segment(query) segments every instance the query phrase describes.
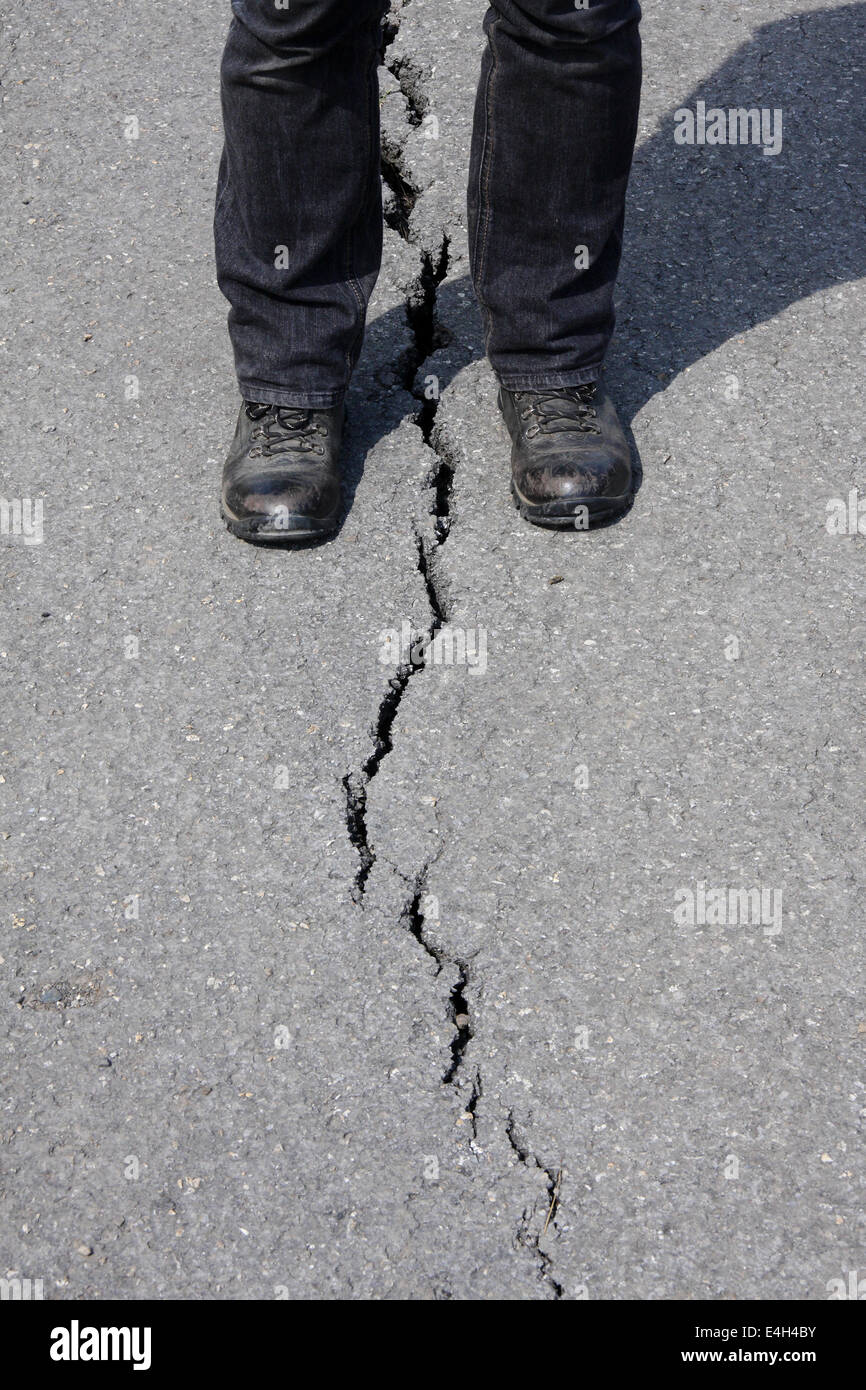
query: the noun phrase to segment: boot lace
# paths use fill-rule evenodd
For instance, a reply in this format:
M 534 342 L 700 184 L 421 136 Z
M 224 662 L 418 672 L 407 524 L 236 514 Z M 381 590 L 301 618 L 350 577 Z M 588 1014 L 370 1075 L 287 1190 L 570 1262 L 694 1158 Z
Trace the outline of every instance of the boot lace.
M 596 383 L 587 383 L 580 386 L 538 391 L 515 391 L 514 398 L 520 417 L 524 422 L 532 418 L 533 422 L 525 432 L 528 437 L 577 429 L 586 433 L 601 434 L 595 403 Z
M 246 412 L 249 418 L 256 422 L 249 438 L 255 442 L 249 452 L 250 456 L 259 456 L 269 458 L 280 455 L 311 452 L 324 456 L 324 447 L 318 442 L 320 437 L 328 435 L 328 426 L 315 418 L 316 412 L 309 409 L 295 408 L 263 403 L 247 402 Z

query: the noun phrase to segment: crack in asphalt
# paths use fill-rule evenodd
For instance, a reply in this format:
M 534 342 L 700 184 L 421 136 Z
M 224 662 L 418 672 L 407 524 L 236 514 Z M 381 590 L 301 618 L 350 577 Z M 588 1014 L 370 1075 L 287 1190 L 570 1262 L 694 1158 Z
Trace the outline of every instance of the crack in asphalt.
M 436 458 L 426 482 L 433 495 L 430 513 L 435 519 L 433 543 L 427 543 L 416 523 L 413 528 L 417 552 L 416 568 L 422 578 L 431 614 L 430 622 L 413 642 L 410 662 L 401 666 L 390 682 L 371 731 L 374 748 L 357 773 L 348 772 L 342 780 L 346 796 L 346 821 L 349 838 L 358 853 L 359 863 L 353 886 L 353 900 L 362 906 L 367 883 L 376 858 L 367 827 L 367 795 L 370 784 L 379 773 L 383 760 L 393 749 L 392 729 L 401 701 L 412 677 L 425 669 L 427 651 L 437 632 L 447 620 L 447 596 L 438 575 L 433 555 L 446 541 L 450 528 L 450 500 L 455 468 L 449 455 L 438 452 L 434 426 L 438 398 L 424 401 L 417 412 L 409 417 Z M 406 311 L 414 342 L 406 368 L 404 387 L 410 389 L 423 365 L 442 342 L 436 326 L 436 302 L 438 287 L 448 270 L 448 238 L 444 238 L 437 261 L 425 253 L 419 275 L 407 294 Z
M 396 81 L 407 105 L 407 119 L 411 128 L 420 127 L 429 110 L 429 103 L 424 86 L 424 76 L 422 71 L 409 55 L 404 55 L 385 65 Z
M 380 704 L 375 725 L 371 731 L 374 742 L 373 750 L 362 765 L 359 774 L 347 773 L 342 780 L 346 795 L 346 820 L 350 841 L 358 852 L 359 866 L 355 876 L 353 895 L 355 902 L 362 902 L 367 880 L 376 858 L 369 840 L 366 821 L 367 788 L 378 772 L 382 761 L 393 749 L 392 729 L 402 697 L 413 671 L 412 666 L 402 666 L 390 681 L 388 691 Z
M 440 396 L 436 378 L 418 384 L 419 374 L 428 361 L 449 339 L 437 316 L 438 291 L 449 267 L 449 238 L 445 234 L 436 254 L 417 246 L 411 217 L 420 194 L 405 164 L 402 147 L 383 137 L 381 164 L 383 181 L 392 194 L 391 208 L 385 211 L 386 224 L 421 253 L 421 270 L 406 292 L 406 314 L 413 341 L 402 374 L 402 386 L 420 402 L 417 411 L 409 417 L 436 458 L 426 481 L 432 497 L 429 513 L 434 519 L 432 541 L 425 538 L 417 522 L 413 522 L 418 572 L 423 580 L 430 613 L 429 624 L 413 643 L 411 662 L 399 668 L 382 701 L 371 733 L 374 747 L 358 772 L 344 776 L 347 831 L 359 858 L 353 890 L 354 901 L 363 908 L 367 883 L 377 857 L 367 827 L 367 790 L 393 748 L 393 725 L 411 679 L 426 666 L 426 653 L 437 632 L 449 619 L 446 587 L 438 573 L 437 555 L 450 534 L 455 462 L 435 425 Z M 468 995 L 471 976 L 469 963 L 444 951 L 431 940 L 423 910 L 429 864 L 425 863 L 415 877 L 411 892 L 398 921 L 435 963 L 437 977 L 447 965 L 456 973 L 449 993 L 449 1009 L 453 1032 L 450 1061 L 440 1081 L 461 1093 L 468 1046 L 474 1035 Z M 555 1222 L 562 1172 L 555 1176 L 517 1136 L 513 1111 L 509 1111 L 504 1133 L 521 1163 L 545 1173 L 549 1204 L 542 1232 L 531 1230 L 535 1212 L 525 1208 L 514 1241 L 535 1255 L 539 1278 L 559 1300 L 565 1293 L 553 1275 L 553 1258 L 540 1248 L 541 1237 Z M 407 57 L 385 64 L 385 52 L 398 33 L 399 20 L 392 14 L 383 26 L 383 63 L 398 83 L 407 104 L 408 126 L 419 127 L 429 108 L 419 71 Z M 480 1069 L 475 1069 L 470 1096 L 462 1111 L 471 1124 L 473 1147 L 477 1134 L 477 1107 L 484 1094 Z
M 384 184 L 392 194 L 392 201 L 384 207 L 384 220 L 386 225 L 404 240 L 410 241 L 410 220 L 417 198 L 417 191 L 407 178 L 400 149 L 382 133 L 380 165 Z
M 554 1279 L 552 1272 L 553 1261 L 551 1256 L 540 1248 L 541 1237 L 550 1225 L 556 1226 L 555 1216 L 559 1205 L 559 1197 L 562 1169 L 556 1175 L 542 1163 L 535 1153 L 518 1137 L 513 1110 L 509 1110 L 505 1130 L 510 1146 L 522 1164 L 539 1170 L 546 1176 L 549 1204 L 544 1229 L 540 1235 L 532 1232 L 529 1225 L 535 1213 L 525 1209 L 516 1238 L 519 1245 L 532 1251 L 539 1261 L 539 1277 L 549 1285 L 556 1299 L 561 1299 L 564 1295 L 563 1287 Z
M 452 458 L 439 450 L 434 428 L 438 399 L 438 386 L 431 396 L 415 394 L 415 382 L 426 361 L 448 340 L 436 315 L 438 288 L 448 273 L 449 241 L 445 234 L 435 256 L 428 249 L 421 250 L 421 267 L 415 279 L 406 289 L 405 313 L 412 336 L 412 345 L 402 372 L 402 387 L 419 400 L 419 409 L 409 417 L 436 458 L 426 482 L 433 495 L 430 513 L 435 519 L 433 544 L 426 542 L 416 523 L 413 527 L 417 550 L 417 569 L 423 580 L 431 614 L 430 622 L 413 644 L 410 662 L 401 666 L 390 682 L 371 731 L 374 748 L 359 770 L 344 775 L 347 832 L 359 859 L 352 892 L 353 900 L 363 907 L 367 882 L 377 858 L 366 825 L 368 789 L 393 747 L 392 728 L 411 677 L 425 669 L 425 653 L 440 627 L 447 621 L 447 599 L 436 572 L 433 554 L 446 541 L 450 528 L 450 501 L 454 470 Z M 419 193 L 403 166 L 401 150 L 384 142 L 381 162 L 383 179 L 394 195 L 394 209 L 389 223 L 408 244 L 413 244 L 410 217 Z M 391 15 L 383 26 L 383 48 L 387 48 L 395 39 L 399 24 Z M 402 61 L 388 69 L 402 85 L 407 65 Z
M 449 1006 L 454 1033 L 450 1047 L 451 1060 L 442 1077 L 442 1084 L 460 1087 L 461 1083 L 456 1076 L 463 1062 L 466 1049 L 473 1035 L 468 1003 L 465 992 L 470 976 L 469 964 L 460 958 L 450 956 L 428 938 L 426 918 L 422 906 L 426 894 L 428 865 L 425 864 L 415 881 L 412 896 L 405 906 L 400 919 L 422 948 L 436 963 L 438 976 L 447 964 L 454 972 L 454 982 L 449 993 Z M 480 1094 L 480 1078 L 477 1077 L 472 1099 L 465 1110 L 474 1118 L 475 1105 Z

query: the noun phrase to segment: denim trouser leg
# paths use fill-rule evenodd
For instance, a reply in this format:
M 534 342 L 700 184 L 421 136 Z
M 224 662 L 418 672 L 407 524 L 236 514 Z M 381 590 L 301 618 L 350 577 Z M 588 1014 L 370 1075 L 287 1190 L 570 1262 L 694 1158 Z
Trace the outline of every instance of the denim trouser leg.
M 388 0 L 294 0 L 286 7 L 269 0 L 232 0 L 233 17 L 221 68 L 225 146 L 219 174 L 214 222 L 218 284 L 230 302 L 229 327 L 241 392 L 245 399 L 284 405 L 328 408 L 341 401 L 361 345 L 367 304 L 381 264 L 382 226 L 376 69 L 380 22 Z
M 614 328 L 613 290 L 620 259 L 626 189 L 636 134 L 641 78 L 638 0 L 591 0 L 587 8 L 578 8 L 572 0 L 493 0 L 484 22 L 488 40 L 476 105 L 468 201 L 472 274 L 483 317 L 489 360 L 500 381 L 511 389 L 577 385 L 597 378 Z
M 241 393 L 248 399 L 287 405 L 330 407 L 342 398 L 361 345 L 367 303 L 378 273 L 382 239 L 376 63 L 378 24 L 388 0 L 291 0 L 285 9 L 274 0 L 232 0 L 234 17 L 223 60 L 222 85 L 225 143 L 214 214 L 218 283 L 231 304 L 229 323 Z M 484 23 L 488 37 L 476 107 L 469 186 L 470 249 L 475 287 L 484 317 L 488 355 L 499 378 L 509 387 L 580 384 L 597 376 L 614 327 L 613 290 L 620 257 L 625 193 L 635 138 L 641 74 L 638 0 L 538 0 L 494 0 Z

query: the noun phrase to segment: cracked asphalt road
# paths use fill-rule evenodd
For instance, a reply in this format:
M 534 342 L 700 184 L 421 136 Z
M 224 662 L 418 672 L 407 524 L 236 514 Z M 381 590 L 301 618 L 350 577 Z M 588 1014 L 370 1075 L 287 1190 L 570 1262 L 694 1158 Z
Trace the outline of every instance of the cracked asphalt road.
M 44 498 L 44 537 L 32 545 L 4 522 L 2 811 L 3 975 L 0 1274 L 44 1279 L 46 1298 L 826 1299 L 828 1280 L 866 1266 L 864 1239 L 863 537 L 827 531 L 827 502 L 863 490 L 864 198 L 859 106 L 866 5 L 750 0 L 719 7 L 646 3 L 644 101 L 609 383 L 632 430 L 645 481 L 622 523 L 585 536 L 541 532 L 521 523 L 508 498 L 508 452 L 468 279 L 464 190 L 483 5 L 472 0 L 394 3 L 381 75 L 386 223 L 385 262 L 350 403 L 347 516 L 332 544 L 284 553 L 239 544 L 219 524 L 216 483 L 237 408 L 222 302 L 213 280 L 210 221 L 220 138 L 217 74 L 228 6 L 96 0 L 89 6 L 7 0 L 2 35 L 4 498 Z M 784 110 L 784 149 L 676 147 L 673 114 L 698 102 Z M 712 891 L 756 893 L 761 910 L 723 917 L 704 907 Z M 464 664 L 429 643 L 449 632 L 468 644 Z

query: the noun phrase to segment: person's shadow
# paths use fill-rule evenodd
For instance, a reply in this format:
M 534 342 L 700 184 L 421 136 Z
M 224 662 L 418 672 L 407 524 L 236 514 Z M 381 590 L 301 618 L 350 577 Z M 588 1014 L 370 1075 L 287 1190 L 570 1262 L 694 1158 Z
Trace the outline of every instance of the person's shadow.
M 654 134 L 636 151 L 629 193 L 624 258 L 619 282 L 617 330 L 605 375 L 624 422 L 630 422 L 648 400 L 688 367 L 725 343 L 817 291 L 862 277 L 866 271 L 864 140 L 862 128 L 863 59 L 866 54 L 866 2 L 787 17 L 759 28 L 715 73 L 668 111 Z M 767 156 L 760 145 L 679 145 L 674 140 L 676 108 L 695 110 L 700 100 L 709 108 L 782 109 L 782 152 Z M 432 364 L 442 391 L 463 367 L 484 355 L 480 322 L 467 275 L 440 285 L 437 302 L 438 330 L 448 340 Z M 353 495 L 362 474 L 364 457 L 383 431 L 395 427 L 386 404 L 371 412 L 367 393 L 356 395 L 355 420 L 347 442 L 347 494 Z M 376 320 L 370 333 L 394 335 L 405 312 L 398 308 Z

